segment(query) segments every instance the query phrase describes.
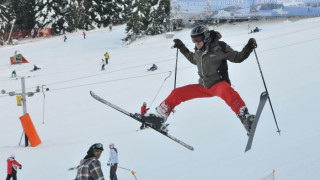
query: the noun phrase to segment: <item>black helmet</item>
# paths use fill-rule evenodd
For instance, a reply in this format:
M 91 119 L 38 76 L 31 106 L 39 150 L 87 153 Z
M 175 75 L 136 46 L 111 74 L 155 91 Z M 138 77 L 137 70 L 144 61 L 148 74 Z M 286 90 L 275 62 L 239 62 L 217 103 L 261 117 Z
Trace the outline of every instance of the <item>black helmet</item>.
M 190 35 L 191 35 L 192 38 L 197 37 L 202 37 L 202 39 L 205 43 L 206 42 L 209 40 L 210 36 L 209 28 L 207 26 L 203 25 L 200 24 L 200 25 L 195 26 L 192 30 Z

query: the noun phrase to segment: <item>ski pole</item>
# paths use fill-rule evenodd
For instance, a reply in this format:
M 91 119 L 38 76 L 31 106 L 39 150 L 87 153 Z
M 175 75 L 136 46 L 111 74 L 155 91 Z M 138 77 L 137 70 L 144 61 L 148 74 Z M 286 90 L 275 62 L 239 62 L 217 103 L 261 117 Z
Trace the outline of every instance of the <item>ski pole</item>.
M 135 172 L 133 171 L 131 171 L 132 175 L 134 176 L 135 180 L 137 180 L 136 175 L 135 177 Z
M 177 70 L 178 56 L 178 49 L 177 47 L 176 55 L 176 59 L 175 72 L 175 77 L 174 86 L 174 90 L 176 88 L 176 84 L 177 74 Z
M 79 168 L 79 165 L 74 167 L 68 168 L 68 172 L 69 171 L 75 170 Z
M 169 71 L 169 75 L 166 77 L 158 90 L 158 92 L 156 94 L 154 98 L 150 104 L 149 109 L 151 107 L 153 103 L 160 91 L 165 81 L 171 76 L 172 72 L 173 71 Z
M 131 172 L 135 179 L 137 180 L 136 176 L 135 175 L 136 171 L 135 173 L 133 170 L 126 168 L 118 166 L 115 167 L 126 170 Z M 110 166 L 109 164 L 108 166 Z
M 277 126 L 278 131 L 277 131 L 279 134 L 280 136 L 280 131 L 281 131 L 278 126 L 278 125 L 275 114 L 273 108 L 269 94 L 267 88 L 264 78 L 261 68 L 258 58 L 255 48 L 254 50 L 253 48 L 257 62 L 260 72 L 263 82 L 265 89 L 268 95 L 268 98 L 270 106 L 272 111 L 276 126 Z

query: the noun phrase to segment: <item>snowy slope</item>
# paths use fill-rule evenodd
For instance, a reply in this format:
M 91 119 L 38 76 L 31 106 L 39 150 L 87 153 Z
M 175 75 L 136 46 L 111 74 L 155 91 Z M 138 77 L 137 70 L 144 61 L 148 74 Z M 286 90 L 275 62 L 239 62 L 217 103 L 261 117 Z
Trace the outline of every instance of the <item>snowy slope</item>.
M 114 142 L 119 151 L 119 166 L 135 170 L 138 180 L 192 180 L 197 179 L 254 180 L 263 178 L 275 169 L 275 178 L 283 180 L 319 179 L 320 156 L 319 105 L 320 78 L 318 50 L 320 43 L 320 18 L 292 21 L 273 21 L 255 22 L 251 27 L 257 26 L 263 29 L 260 33 L 248 34 L 248 23 L 212 27 L 223 35 L 223 40 L 236 50 L 241 50 L 251 36 L 257 39 L 258 45 L 257 52 L 273 105 L 281 132 L 281 137 L 277 133 L 270 106 L 267 104 L 259 122 L 251 152 L 244 153 L 247 136 L 239 120 L 227 105 L 218 97 L 197 99 L 183 103 L 174 109 L 178 112 L 168 118 L 170 133 L 195 147 L 195 151 L 190 151 L 160 134 L 150 130 L 136 132 L 140 125 L 133 120 L 91 98 L 89 94 L 90 90 L 131 112 L 139 112 L 144 100 L 150 105 L 164 80 L 175 67 L 176 50 L 170 49 L 173 39 L 167 39 L 162 35 L 144 38 L 128 46 L 123 46 L 121 39 L 125 37 L 125 26 L 114 27 L 112 33 L 104 29 L 87 32 L 87 39 L 83 39 L 81 32 L 68 34 L 68 40 L 64 43 L 61 36 L 49 39 L 0 48 L 0 89 L 20 91 L 20 80 L 10 80 L 11 71 L 16 69 L 18 76 L 29 76 L 26 80 L 27 91 L 34 91 L 37 85 L 50 88 L 45 97 L 45 112 L 43 120 L 43 94 L 39 93 L 27 99 L 27 109 L 43 143 L 35 148 L 18 146 L 22 130 L 21 124 L 18 118 L 22 115 L 22 107 L 17 107 L 15 97 L 0 94 L 0 178 L 4 179 L 6 175 L 6 159 L 11 152 L 15 152 L 17 160 L 24 166 L 18 173 L 19 179 L 32 180 L 42 180 L 73 179 L 77 173 L 66 171 L 70 167 L 76 166 L 93 143 L 102 142 L 105 147 L 101 160 L 105 177 L 109 176 L 109 169 L 106 165 L 108 154 L 107 144 Z M 245 62 L 238 64 L 229 63 L 229 71 L 232 84 L 246 102 L 250 112 L 255 112 L 260 94 L 264 89 L 254 53 Z M 198 82 L 197 69 L 179 53 L 177 87 Z M 173 73 L 163 86 L 151 107 L 150 112 L 170 93 L 174 85 Z M 31 63 L 11 66 L 8 59 L 18 49 Z M 191 50 L 193 45 L 189 37 L 190 28 L 176 33 L 175 38 L 180 38 Z M 100 71 L 100 63 L 106 50 L 111 56 L 105 71 Z M 130 172 L 118 168 L 118 178 L 122 180 L 134 179 Z M 154 72 L 145 71 L 155 62 L 160 68 Z M 30 72 L 34 64 L 42 68 L 40 71 Z

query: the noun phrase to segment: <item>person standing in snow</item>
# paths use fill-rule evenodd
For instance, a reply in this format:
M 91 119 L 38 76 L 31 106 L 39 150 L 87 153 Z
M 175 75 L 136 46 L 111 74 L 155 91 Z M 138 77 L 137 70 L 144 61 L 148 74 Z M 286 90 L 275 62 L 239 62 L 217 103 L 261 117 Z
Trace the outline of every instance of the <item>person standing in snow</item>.
M 10 180 L 12 176 L 12 178 L 13 180 L 17 180 L 17 168 L 22 169 L 22 165 L 15 160 L 15 155 L 13 152 L 7 160 L 7 175 L 6 180 Z
M 13 70 L 11 76 L 12 78 L 17 76 L 16 72 L 17 71 Z
M 102 65 L 101 70 L 105 70 L 105 66 L 106 64 L 104 59 L 102 59 L 102 64 L 101 62 Z
M 176 106 L 183 102 L 197 98 L 218 96 L 223 99 L 232 110 L 238 117 L 248 133 L 250 133 L 251 128 L 255 115 L 249 114 L 248 108 L 247 108 L 245 103 L 237 92 L 232 88 L 228 73 L 228 67 L 227 60 L 236 63 L 240 63 L 249 57 L 250 54 L 257 46 L 256 40 L 251 37 L 241 52 L 233 50 L 229 45 L 222 41 L 219 41 L 222 37 L 220 33 L 213 30 L 210 31 L 205 25 L 198 25 L 191 30 L 191 39 L 195 46 L 195 52 L 190 52 L 189 50 L 180 39 L 174 39 L 174 44 L 173 48 L 178 48 L 183 55 L 193 64 L 197 66 L 199 77 L 199 84 L 192 84 L 174 89 L 170 94 L 156 109 L 157 120 L 163 125 L 160 128 L 167 131 L 165 122 L 170 114 Z
M 114 143 L 110 143 L 109 146 L 110 149 L 109 158 L 107 165 L 110 166 L 110 180 L 117 180 L 116 169 L 117 171 L 118 159 L 118 152 L 117 147 L 116 149 Z
M 84 158 L 84 159 L 80 161 L 80 165 L 76 168 L 78 168 L 76 180 L 104 180 L 104 178 L 102 170 L 100 161 L 98 160 L 100 157 L 102 153 L 103 149 L 103 145 L 100 143 L 96 143 L 91 146 L 87 152 L 87 154 Z
M 64 40 L 65 43 L 67 39 L 67 36 L 65 34 L 63 38 Z
M 83 30 L 83 36 L 85 40 L 86 38 L 86 34 Z
M 108 60 L 110 56 L 109 55 L 107 51 L 104 55 L 105 57 L 105 63 L 108 64 Z
M 141 105 L 141 118 L 143 121 L 144 116 L 147 112 L 149 109 L 148 107 L 147 109 L 147 103 L 145 102 L 144 102 L 142 107 Z M 140 127 L 141 130 L 145 128 L 146 127 L 144 123 L 142 123 L 142 125 Z
M 111 32 L 112 30 L 112 26 L 110 24 L 109 29 Z

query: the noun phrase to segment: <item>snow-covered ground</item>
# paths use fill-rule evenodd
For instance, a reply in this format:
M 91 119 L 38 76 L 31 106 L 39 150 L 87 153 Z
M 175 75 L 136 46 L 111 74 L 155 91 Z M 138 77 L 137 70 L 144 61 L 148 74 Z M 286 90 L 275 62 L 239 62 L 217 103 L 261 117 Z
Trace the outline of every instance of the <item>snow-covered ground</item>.
M 61 36 L 14 46 L 0 47 L 0 89 L 20 92 L 22 82 L 10 78 L 12 70 L 16 70 L 19 77 L 26 76 L 27 92 L 35 91 L 36 86 L 44 86 L 51 89 L 45 93 L 45 100 L 42 92 L 27 98 L 27 109 L 42 141 L 40 145 L 34 148 L 30 147 L 18 146 L 22 131 L 22 127 L 19 118 L 22 114 L 22 107 L 16 106 L 16 97 L 0 94 L 0 178 L 4 179 L 6 175 L 6 160 L 10 153 L 14 152 L 18 161 L 24 166 L 18 173 L 18 178 L 28 180 L 50 180 L 71 179 L 75 177 L 77 171 L 66 171 L 71 167 L 76 166 L 93 143 L 100 142 L 104 144 L 105 150 L 100 158 L 106 179 L 109 175 L 109 168 L 106 164 L 109 155 L 107 145 L 113 141 L 119 151 L 119 166 L 134 170 L 138 180 L 209 180 L 213 179 L 234 180 L 256 180 L 265 177 L 275 169 L 275 178 L 283 180 L 317 180 L 320 176 L 320 117 L 319 113 L 320 71 L 319 49 L 320 41 L 320 17 L 293 21 L 288 20 L 256 22 L 250 26 L 262 28 L 260 33 L 248 34 L 248 24 L 224 25 L 217 27 L 209 27 L 221 32 L 223 40 L 236 50 L 241 50 L 251 36 L 257 39 L 258 45 L 257 52 L 267 85 L 281 132 L 281 137 L 276 131 L 276 127 L 270 107 L 267 102 L 259 122 L 252 148 L 249 152 L 244 153 L 247 136 L 240 121 L 227 105 L 218 97 L 197 99 L 183 103 L 175 108 L 177 112 L 169 117 L 169 133 L 194 146 L 195 150 L 191 151 L 150 129 L 136 132 L 140 125 L 134 120 L 112 109 L 93 99 L 89 94 L 90 90 L 131 112 L 139 112 L 144 100 L 149 106 L 155 97 L 150 112 L 170 93 L 174 86 L 174 72 L 165 83 L 164 80 L 175 67 L 176 50 L 170 48 L 173 44 L 172 39 L 166 39 L 164 35 L 143 38 L 127 46 L 123 46 L 121 39 L 125 37 L 125 26 L 115 26 L 112 32 L 103 29 L 87 32 L 87 39 L 83 39 L 81 32 L 68 34 L 68 40 L 64 43 Z M 246 102 L 250 112 L 254 113 L 258 103 L 260 92 L 265 91 L 254 53 L 247 60 L 240 64 L 229 63 L 229 71 L 232 84 Z M 177 87 L 198 82 L 197 68 L 190 63 L 179 53 L 177 80 Z M 8 60 L 15 50 L 19 50 L 31 63 L 11 66 Z M 175 34 L 175 38 L 180 38 L 192 51 L 193 45 L 189 37 L 190 29 L 186 29 Z M 118 178 L 123 180 L 135 179 L 129 171 L 117 169 Z M 105 71 L 100 71 L 103 55 L 107 50 L 111 56 Z M 160 68 L 154 72 L 146 71 L 154 62 Z M 40 71 L 30 72 L 34 64 L 41 67 Z M 163 86 L 156 97 L 156 95 L 163 82 Z

